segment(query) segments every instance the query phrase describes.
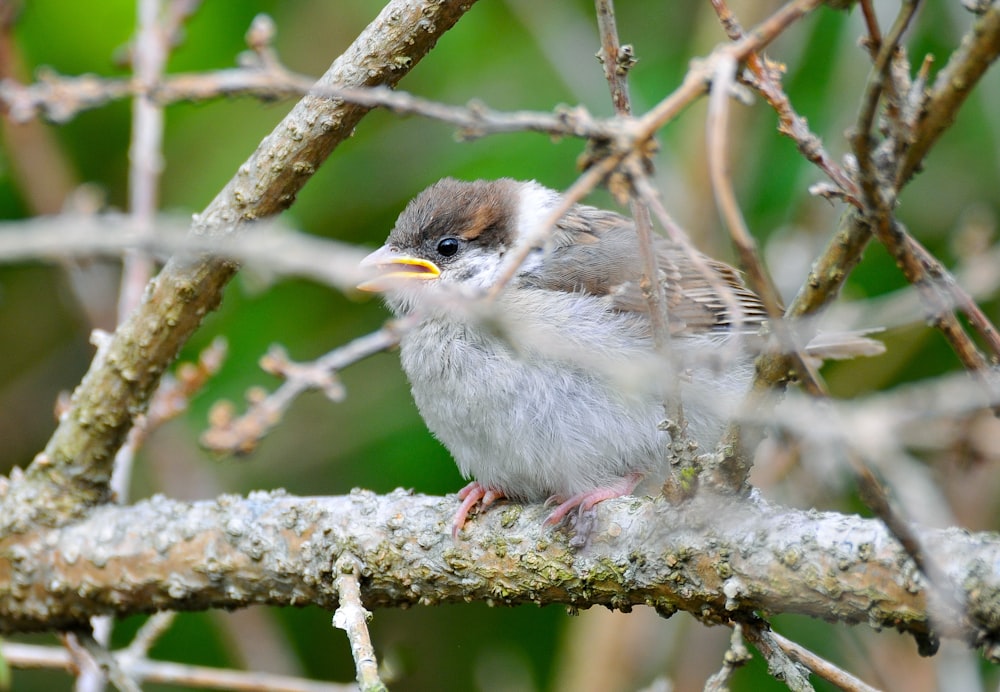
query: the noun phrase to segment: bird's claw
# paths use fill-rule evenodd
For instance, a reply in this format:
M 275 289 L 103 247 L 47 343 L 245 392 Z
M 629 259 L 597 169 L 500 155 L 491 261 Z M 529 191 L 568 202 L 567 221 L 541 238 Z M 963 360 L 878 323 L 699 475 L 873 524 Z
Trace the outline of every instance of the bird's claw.
M 579 493 L 562 502 L 549 514 L 544 523 L 548 525 L 555 525 L 562 521 L 573 509 L 578 508 L 581 514 L 591 509 L 598 503 L 604 500 L 631 494 L 642 480 L 642 474 L 633 473 L 627 475 L 614 484 L 605 487 Z M 557 497 L 553 496 L 546 501 L 546 506 L 557 501 Z
M 473 507 L 479 504 L 481 509 L 485 509 L 496 501 L 505 497 L 504 493 L 499 490 L 482 486 L 478 481 L 472 481 L 458 492 L 458 496 L 462 501 L 453 519 L 452 534 L 453 538 L 457 539 L 459 533 L 464 526 Z

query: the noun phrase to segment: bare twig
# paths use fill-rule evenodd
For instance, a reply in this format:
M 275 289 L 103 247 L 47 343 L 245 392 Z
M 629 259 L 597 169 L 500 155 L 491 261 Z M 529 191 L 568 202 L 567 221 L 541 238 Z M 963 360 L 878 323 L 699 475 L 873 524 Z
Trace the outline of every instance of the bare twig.
M 880 50 L 882 43 L 882 39 L 881 30 L 872 4 L 872 0 L 861 0 L 860 4 L 863 16 L 868 33 L 868 42 L 871 50 L 876 53 Z
M 707 134 L 708 164 L 713 190 L 720 213 L 728 229 L 752 288 L 761 299 L 770 318 L 776 321 L 782 318 L 784 312 L 776 289 L 760 257 L 756 242 L 750 232 L 737 202 L 728 169 L 727 158 L 728 145 L 727 141 L 728 107 L 735 81 L 737 63 L 731 59 L 720 59 L 713 79 L 706 122 Z
M 563 194 L 560 202 L 537 227 L 528 240 L 518 250 L 511 253 L 495 283 L 487 293 L 487 298 L 494 300 L 513 277 L 534 248 L 543 246 L 561 217 L 598 185 L 618 164 L 620 159 L 610 156 L 596 163 L 581 175 Z
M 881 185 L 876 169 L 876 163 L 873 159 L 875 138 L 872 132 L 881 99 L 889 80 L 890 67 L 900 41 L 916 11 L 918 0 L 907 0 L 901 7 L 899 14 L 884 41 L 877 43 L 875 37 L 871 37 L 871 49 L 873 53 L 873 62 L 853 132 L 850 138 L 857 164 L 859 184 L 864 208 L 877 219 L 885 217 L 890 211 L 899 190 Z
M 756 620 L 744 624 L 743 630 L 745 638 L 753 644 L 768 663 L 768 671 L 772 676 L 781 681 L 793 692 L 815 692 L 809 681 L 805 669 L 798 663 L 788 656 L 775 640 L 769 626 L 765 623 Z
M 743 78 L 760 93 L 777 114 L 779 119 L 778 132 L 791 138 L 805 158 L 817 166 L 833 181 L 844 200 L 859 207 L 856 186 L 850 177 L 825 150 L 819 137 L 811 131 L 806 120 L 795 111 L 788 96 L 781 87 L 780 78 L 782 66 L 774 64 L 765 57 L 754 52 L 747 57 L 746 64 L 748 72 Z M 712 4 L 729 38 L 734 41 L 744 39 L 744 33 L 740 24 L 724 0 L 712 0 Z
M 628 89 L 627 74 L 635 62 L 632 46 L 620 44 L 615 17 L 613 0 L 595 0 L 598 24 L 601 41 L 601 49 L 597 56 L 604 67 L 605 77 L 611 91 L 612 102 L 616 113 L 620 116 L 631 115 L 631 106 Z
M 949 271 L 925 248 L 912 235 L 906 234 L 906 240 L 909 252 L 914 256 L 915 266 L 921 270 L 921 281 L 926 280 L 934 283 L 937 289 L 945 295 L 945 303 L 965 314 L 972 326 L 984 341 L 991 354 L 991 365 L 997 365 L 1000 360 L 1000 333 L 976 302 Z
M 613 173 L 608 182 L 609 189 L 621 200 L 627 197 L 638 238 L 642 275 L 640 286 L 648 305 L 655 349 L 669 354 L 669 330 L 664 289 L 659 280 L 659 270 L 653 246 L 652 225 L 649 209 L 640 199 L 635 199 L 633 179 L 646 176 L 642 166 L 636 163 L 637 155 L 641 156 L 643 152 L 637 151 L 635 155 L 624 160 L 628 168 L 626 176 L 617 176 Z M 619 39 L 612 0 L 595 0 L 601 47 L 598 55 L 603 67 L 616 115 L 620 118 L 630 118 L 632 110 L 629 96 L 627 74 L 634 62 L 631 46 L 622 46 Z M 668 410 L 668 417 L 677 420 L 676 415 Z M 676 399 L 668 396 L 667 401 Z
M 756 27 L 743 39 L 735 43 L 716 49 L 708 59 L 695 64 L 687 71 L 683 84 L 638 120 L 637 135 L 648 137 L 673 118 L 692 101 L 705 93 L 716 68 L 713 57 L 725 55 L 739 61 L 746 59 L 752 53 L 766 46 L 793 23 L 822 4 L 822 0 L 792 0 Z
M 0 104 L 15 122 L 24 122 L 40 116 L 58 124 L 69 121 L 81 112 L 100 107 L 119 99 L 133 97 L 137 105 L 134 110 L 136 134 L 132 145 L 146 147 L 155 140 L 156 120 L 162 119 L 152 114 L 166 105 L 182 101 L 204 101 L 222 96 L 249 95 L 268 100 L 300 96 L 308 92 L 316 80 L 291 72 L 282 65 L 270 45 L 273 34 L 273 24 L 266 16 L 258 15 L 247 34 L 247 42 L 255 58 L 237 68 L 201 73 L 162 75 L 166 55 L 170 46 L 174 44 L 178 25 L 197 4 L 193 3 L 163 19 L 169 24 L 160 25 L 159 3 L 154 3 L 139 12 L 141 27 L 131 51 L 135 75 L 132 79 L 103 78 L 95 75 L 61 76 L 50 70 L 40 70 L 35 84 L 23 85 L 9 78 L 0 82 Z M 158 171 L 160 163 L 143 155 L 134 164 L 147 176 Z M 137 190 L 141 197 L 148 193 L 140 186 Z
M 345 394 L 337 378 L 338 371 L 357 361 L 397 345 L 402 334 L 413 325 L 419 316 L 410 316 L 401 320 L 389 322 L 381 329 L 337 348 L 311 363 L 299 364 L 290 362 L 282 350 L 273 348 L 262 361 L 264 369 L 286 378 L 285 382 L 269 396 L 256 392 L 250 396 L 250 407 L 246 413 L 237 418 L 233 416 L 232 405 L 227 402 L 217 403 L 211 413 L 211 426 L 201 437 L 201 444 L 215 452 L 242 455 L 251 453 L 267 433 L 278 424 L 287 408 L 301 393 L 313 389 L 322 389 L 331 400 L 340 401 Z
M 895 178 L 897 185 L 904 185 L 917 172 L 930 149 L 953 122 L 964 101 L 973 91 L 987 70 L 1000 54 L 1000 2 L 993 0 L 984 13 L 977 17 L 971 29 L 964 35 L 960 46 L 951 56 L 945 66 L 937 75 L 917 122 L 911 146 L 905 151 L 903 160 L 899 164 Z
M 358 561 L 352 555 L 342 555 L 337 559 L 335 583 L 340 602 L 333 618 L 334 626 L 344 630 L 348 637 L 356 667 L 357 681 L 362 692 L 384 692 L 387 688 L 379 676 L 377 662 L 367 626 L 371 613 L 365 609 L 361 599 Z
M 143 682 L 188 686 L 203 689 L 230 690 L 240 692 L 346 692 L 357 689 L 356 685 L 346 685 L 314 681 L 259 672 L 248 672 L 156 661 L 145 658 L 131 659 L 122 652 L 113 652 L 113 656 L 119 657 L 119 666 L 132 677 Z M 60 669 L 72 672 L 77 668 L 72 655 L 66 650 L 53 647 L 9 642 L 3 642 L 0 646 L 0 652 L 11 665 L 26 669 L 31 668 Z
M 950 343 L 964 366 L 977 375 L 988 387 L 996 386 L 990 373 L 990 364 L 963 328 L 952 308 L 958 298 L 962 307 L 976 315 L 976 323 L 987 337 L 996 359 L 1000 345 L 997 340 L 996 330 L 980 310 L 971 308 L 971 299 L 960 289 L 952 276 L 942 265 L 911 237 L 902 224 L 894 219 L 882 217 L 875 222 L 875 235 L 892 255 L 906 278 L 921 294 L 929 322 L 938 329 Z
M 132 103 L 132 129 L 129 152 L 129 212 L 139 233 L 151 233 L 158 204 L 158 190 L 160 174 L 163 168 L 162 143 L 164 122 L 163 107 L 151 101 L 148 96 L 153 86 L 161 80 L 169 48 L 168 36 L 160 25 L 161 5 L 160 0 L 137 0 L 138 31 L 133 46 L 134 78 L 140 88 Z M 118 307 L 118 323 L 139 304 L 141 294 L 152 275 L 153 259 L 140 252 L 125 253 Z
M 770 634 L 771 641 L 779 647 L 793 660 L 805 666 L 815 674 L 834 685 L 845 692 L 878 692 L 878 690 L 837 666 L 824 659 L 797 643 L 792 641 L 772 630 Z
M 361 87 L 316 84 L 313 78 L 288 72 L 274 60 L 258 59 L 242 67 L 211 72 L 166 75 L 151 88 L 145 90 L 131 81 L 105 79 L 91 75 L 65 77 L 46 71 L 41 72 L 37 83 L 27 86 L 8 80 L 0 83 L 0 103 L 9 107 L 13 120 L 24 121 L 39 115 L 58 122 L 69 120 L 81 111 L 102 106 L 111 101 L 132 96 L 145 96 L 160 107 L 182 101 L 205 101 L 225 96 L 248 95 L 268 100 L 306 95 L 338 98 L 369 108 L 379 107 L 400 114 L 414 114 L 454 125 L 459 129 L 458 137 L 464 140 L 475 139 L 486 135 L 530 131 L 556 136 L 607 138 L 614 136 L 616 129 L 615 121 L 596 119 L 582 107 L 559 107 L 553 114 L 527 111 L 506 112 L 496 111 L 477 101 L 462 107 L 449 105 L 379 86 Z
M 90 633 L 74 632 L 65 635 L 65 640 L 75 656 L 87 655 L 106 676 L 119 692 L 141 692 L 139 685 L 128 673 L 121 668 L 118 662 L 107 648 L 96 640 Z M 81 674 L 93 680 L 85 671 L 92 670 L 92 666 L 88 665 Z
M 129 151 L 128 205 L 132 223 L 140 234 L 152 234 L 158 204 L 159 177 L 163 167 L 162 148 L 164 117 L 162 107 L 151 102 L 147 95 L 151 86 L 160 80 L 165 66 L 169 47 L 167 36 L 160 26 L 161 0 L 137 0 L 137 32 L 133 43 L 132 60 L 134 78 L 141 90 L 132 101 L 132 127 Z M 154 272 L 154 259 L 142 250 L 129 250 L 124 253 L 117 308 L 117 324 L 123 322 L 127 315 L 138 306 L 143 291 Z M 135 455 L 141 440 L 138 434 L 130 434 L 115 455 L 110 487 L 116 502 L 128 503 Z M 105 684 L 104 675 L 85 670 L 76 680 L 74 692 L 102 692 Z M 110 642 L 113 624 L 109 617 L 94 618 L 92 629 L 95 643 L 106 649 Z
M 755 241 L 749 231 L 738 205 L 726 165 L 726 140 L 728 105 L 735 78 L 736 63 L 720 61 L 710 96 L 707 123 L 708 162 L 713 191 L 721 214 L 728 228 L 752 287 L 761 298 L 770 318 L 770 322 L 779 350 L 805 387 L 813 396 L 826 396 L 825 388 L 815 368 L 806 359 L 784 320 L 784 313 L 778 293 L 760 257 Z M 743 488 L 752 462 L 749 458 L 750 445 L 746 445 L 739 431 L 734 427 L 726 432 L 723 459 L 711 477 L 724 482 L 727 487 L 736 490 Z M 747 404 L 758 406 L 761 392 L 751 392 Z
M 188 223 L 163 215 L 157 220 L 155 234 L 149 235 L 136 232 L 127 216 L 112 214 L 79 215 L 63 214 L 12 222 L 0 222 L 0 264 L 28 259 L 59 262 L 69 258 L 108 257 L 117 258 L 128 248 L 164 256 L 174 254 L 187 257 L 209 254 L 245 265 L 263 279 L 287 276 L 305 277 L 345 291 L 352 290 L 364 277 L 357 265 L 367 252 L 354 246 L 290 229 L 275 221 L 258 221 L 238 236 L 226 238 L 188 234 Z
M 132 661 L 137 661 L 147 657 L 149 652 L 152 647 L 166 631 L 170 629 L 177 615 L 176 611 L 160 611 L 150 616 L 139 629 L 126 649 L 120 653 L 126 656 Z
M 742 632 L 743 626 L 735 622 L 730 640 L 730 645 L 723 657 L 723 667 L 707 680 L 704 688 L 704 692 L 724 692 L 729 691 L 732 677 L 735 671 L 750 661 L 751 655 L 744 644 Z
M 144 93 L 155 103 L 165 105 L 180 102 L 196 102 L 216 99 L 222 96 L 250 96 L 269 101 L 279 99 L 298 97 L 308 92 L 314 83 L 310 77 L 252 64 L 247 66 L 210 72 L 173 74 L 165 77 L 151 90 L 144 90 L 129 79 L 103 78 L 95 75 L 61 76 L 50 70 L 39 70 L 38 81 L 30 85 L 22 85 L 10 79 L 0 82 L 0 102 L 15 122 L 24 122 L 39 116 L 56 123 L 68 122 L 82 112 L 104 106 L 111 102 Z
M 196 363 L 182 363 L 178 368 L 174 377 L 165 377 L 150 403 L 148 410 L 136 422 L 129 435 L 129 446 L 139 449 L 147 436 L 154 430 L 187 410 L 190 400 L 199 393 L 209 379 L 218 373 L 225 359 L 228 347 L 225 338 L 217 337 L 210 345 L 201 352 Z
M 705 60 L 695 64 L 687 73 L 681 85 L 646 114 L 634 120 L 626 120 L 618 136 L 610 139 L 597 158 L 586 171 L 563 195 L 562 203 L 541 223 L 531 239 L 520 251 L 511 255 L 504 270 L 487 295 L 494 299 L 514 275 L 533 248 L 544 244 L 553 227 L 568 209 L 608 176 L 630 155 L 645 155 L 653 137 L 660 128 L 675 117 L 689 104 L 706 93 L 718 60 L 731 58 L 739 60 L 766 45 L 796 20 L 821 4 L 821 0 L 793 0 L 757 27 L 742 41 L 718 48 Z
M 963 37 L 961 47 L 951 56 L 946 67 L 939 73 L 919 122 L 913 145 L 909 147 L 895 177 L 900 183 L 908 181 L 921 164 L 931 147 L 954 119 L 965 100 L 1000 53 L 1000 3 L 993 2 L 990 8 Z M 849 210 L 842 218 L 839 227 L 814 265 L 812 272 L 787 310 L 787 316 L 792 317 L 817 312 L 833 298 L 858 261 L 871 236 L 870 222 L 863 214 Z M 772 358 L 758 371 L 763 381 L 775 381 L 788 370 Z M 865 17 L 869 19 L 869 32 L 871 39 L 881 45 L 882 41 L 869 2 L 861 2 Z
M 1000 7 L 994 2 L 990 18 L 981 17 L 963 39 L 962 46 L 951 58 L 946 69 L 942 71 L 928 100 L 928 117 L 923 119 L 913 145 L 906 149 L 906 158 L 901 164 L 895 179 L 904 183 L 912 175 L 933 143 L 954 117 L 965 98 L 1000 51 Z M 872 223 L 866 215 L 857 211 L 849 211 L 842 217 L 840 226 L 815 264 L 808 278 L 786 312 L 788 318 L 817 312 L 831 300 L 859 260 L 872 232 Z M 854 139 L 861 148 L 863 158 L 869 158 L 871 145 L 868 136 L 861 137 L 860 132 L 872 127 L 881 79 L 872 79 L 870 83 Z M 791 365 L 788 357 L 782 353 L 765 357 L 758 364 L 758 374 L 754 387 L 782 381 Z M 888 64 L 890 52 L 886 50 L 869 2 L 862 2 L 861 6 L 868 25 L 871 45 L 878 47 L 882 69 Z M 992 348 L 994 338 L 992 330 L 977 317 L 974 321 L 979 332 L 985 335 Z M 897 41 L 904 27 L 911 6 L 909 4 L 893 28 Z M 869 179 L 869 198 L 875 191 Z

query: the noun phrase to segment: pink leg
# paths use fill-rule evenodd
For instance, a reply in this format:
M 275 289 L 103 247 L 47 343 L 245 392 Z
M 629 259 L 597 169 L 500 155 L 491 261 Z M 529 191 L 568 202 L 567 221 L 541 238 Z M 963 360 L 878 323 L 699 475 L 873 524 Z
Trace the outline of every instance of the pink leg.
M 545 521 L 546 525 L 554 525 L 560 522 L 573 509 L 579 507 L 581 512 L 587 511 L 600 502 L 604 500 L 631 494 L 642 479 L 642 474 L 632 473 L 622 478 L 616 483 L 609 486 L 580 493 L 559 504 L 549 515 Z
M 499 499 L 506 497 L 502 491 L 482 486 L 476 480 L 467 485 L 458 492 L 458 497 L 463 500 L 453 519 L 452 536 L 457 539 L 459 533 L 464 526 L 471 509 L 478 503 L 481 509 L 485 509 Z

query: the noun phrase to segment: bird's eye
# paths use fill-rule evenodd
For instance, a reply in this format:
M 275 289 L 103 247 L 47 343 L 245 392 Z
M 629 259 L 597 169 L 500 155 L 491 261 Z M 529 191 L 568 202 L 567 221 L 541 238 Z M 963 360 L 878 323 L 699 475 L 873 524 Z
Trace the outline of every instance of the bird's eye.
M 436 249 L 439 254 L 445 257 L 450 257 L 456 254 L 460 247 L 460 242 L 457 238 L 451 237 L 447 237 L 439 241 Z

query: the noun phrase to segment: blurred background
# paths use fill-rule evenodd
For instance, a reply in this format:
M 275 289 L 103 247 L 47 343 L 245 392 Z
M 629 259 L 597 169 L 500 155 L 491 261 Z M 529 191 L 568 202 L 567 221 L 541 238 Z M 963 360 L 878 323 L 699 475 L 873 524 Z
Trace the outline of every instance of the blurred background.
M 275 282 L 245 272 L 229 286 L 224 302 L 187 346 L 181 359 L 191 360 L 220 334 L 230 343 L 225 365 L 183 416 L 155 432 L 138 455 L 131 494 L 136 500 L 157 492 L 189 500 L 280 487 L 298 495 L 342 494 L 357 486 L 385 493 L 399 486 L 430 494 L 454 493 L 463 483 L 447 452 L 425 431 L 394 353 L 379 354 L 343 372 L 349 399 L 336 406 L 318 394 L 303 396 L 255 454 L 242 460 L 218 459 L 197 446 L 211 403 L 225 398 L 242 405 L 247 388 L 278 384 L 256 365 L 271 343 L 283 343 L 293 359 L 308 360 L 380 326 L 388 315 L 379 304 L 301 280 Z M 628 615 L 589 611 L 573 617 L 559 607 L 496 609 L 477 604 L 377 612 L 371 626 L 377 653 L 395 674 L 397 690 L 636 690 L 668 678 L 677 690 L 699 689 L 720 664 L 730 630 L 708 629 L 682 612 L 667 622 L 640 608 Z M 308 184 L 283 220 L 299 230 L 369 247 L 380 245 L 407 200 L 440 177 L 535 179 L 555 189 L 572 183 L 583 143 L 520 133 L 458 143 L 450 126 L 373 111 Z M 497 0 L 476 5 L 399 87 L 452 105 L 478 99 L 497 109 L 551 110 L 558 104 L 581 104 L 602 117 L 612 112 L 601 68 L 593 4 L 584 0 Z M 0 264 L 0 473 L 29 463 L 53 431 L 55 398 L 78 384 L 94 352 L 87 339 L 93 327 L 113 328 L 119 267 L 114 262 Z M 1000 196 L 1000 75 L 989 74 L 902 197 L 899 218 L 950 267 L 992 246 Z M 0 219 L 57 213 L 84 190 L 108 208 L 126 208 L 130 104 L 124 101 L 83 113 L 65 125 L 1 123 Z M 835 225 L 842 207 L 806 193 L 823 176 L 776 132 L 774 111 L 758 100 L 751 107 L 733 106 L 731 166 L 743 210 L 787 298 L 794 294 Z M 220 666 L 233 666 L 345 681 L 354 678 L 349 646 L 326 611 L 307 609 L 182 614 L 152 652 L 158 658 Z M 276 50 L 288 68 L 319 76 L 381 8 L 379 0 L 208 1 L 186 24 L 184 42 L 170 55 L 168 73 L 232 67 L 254 15 L 268 12 L 277 24 Z M 81 3 L 35 0 L 0 3 L 9 25 L 0 40 L 2 74 L 28 83 L 43 65 L 63 74 L 128 75 L 118 63 L 134 33 L 136 7 L 128 0 Z M 182 216 L 201 211 L 293 103 L 234 98 L 196 105 L 174 104 L 167 109 L 161 208 Z M 847 151 L 843 133 L 855 119 L 869 64 L 857 41 L 864 31 L 860 15 L 823 9 L 789 30 L 767 53 L 787 66 L 784 83 L 793 103 L 838 160 Z M 778 616 L 775 628 L 886 690 L 937 689 L 943 669 L 995 688 L 998 676 L 959 646 L 949 646 L 934 660 L 918 659 L 912 640 L 893 634 Z M 618 31 L 639 57 L 630 77 L 634 108 L 642 113 L 678 85 L 692 58 L 705 55 L 725 38 L 707 1 L 634 0 L 617 6 Z M 733 255 L 719 223 L 704 164 L 704 101 L 662 132 L 656 179 L 668 209 L 704 251 L 730 262 Z M 891 315 L 884 357 L 827 367 L 824 373 L 837 396 L 857 396 L 960 368 L 949 347 L 916 313 Z M 925 454 L 923 470 L 950 500 L 960 523 L 971 529 L 997 528 L 996 421 L 977 418 L 978 446 Z M 756 470 L 765 495 L 790 505 L 866 513 L 843 469 L 821 469 L 788 453 Z M 957 2 L 926 2 L 906 43 L 915 64 L 930 52 L 941 67 L 971 21 Z M 846 300 L 871 300 L 905 286 L 889 255 L 873 243 L 844 290 Z M 73 681 L 63 673 L 14 671 L 14 690 L 70 689 Z M 736 676 L 736 690 L 780 689 L 758 657 Z M 777 1 L 731 2 L 745 27 L 774 10 Z M 118 623 L 113 641 L 125 645 L 143 618 Z M 881 25 L 889 27 L 898 3 L 878 2 Z M 598 191 L 589 202 L 616 209 L 609 195 Z M 983 306 L 996 321 L 996 300 L 988 296 Z

